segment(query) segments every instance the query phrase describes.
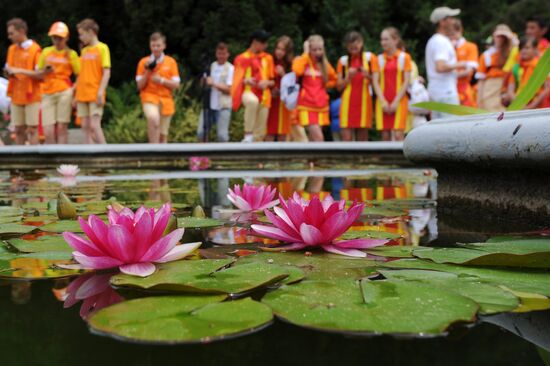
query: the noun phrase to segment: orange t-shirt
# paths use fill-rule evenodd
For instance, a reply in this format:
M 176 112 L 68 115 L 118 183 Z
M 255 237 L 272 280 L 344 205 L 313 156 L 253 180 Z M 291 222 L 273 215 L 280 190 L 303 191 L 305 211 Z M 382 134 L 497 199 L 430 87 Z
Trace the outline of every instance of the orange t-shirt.
M 298 100 L 298 106 L 306 109 L 320 111 L 328 111 L 329 105 L 329 97 L 326 89 L 334 87 L 337 81 L 337 74 L 333 67 L 329 64 L 327 66 L 328 79 L 326 83 L 323 80 L 321 71 L 317 63 L 312 60 L 308 54 L 304 54 L 293 61 L 292 69 L 297 77 L 302 77 L 300 94 Z
M 40 102 L 41 98 L 40 81 L 24 75 L 19 74 L 9 77 L 7 95 L 12 98 L 12 103 L 16 105 L 25 105 Z M 7 60 L 6 64 L 11 67 L 21 68 L 27 70 L 35 70 L 41 53 L 41 48 L 34 40 L 28 40 L 19 45 L 13 44 L 8 48 Z
M 264 52 L 257 54 L 247 50 L 236 57 L 234 61 L 235 68 L 232 86 L 231 94 L 233 98 L 233 109 L 236 110 L 240 107 L 242 93 L 249 91 L 254 93 L 259 99 L 263 106 L 269 108 L 271 105 L 271 90 L 267 88 L 263 90 L 249 85 L 244 85 L 244 80 L 248 78 L 256 79 L 256 82 L 264 80 L 273 80 L 275 77 L 275 69 L 273 57 L 269 54 Z
M 53 67 L 53 71 L 45 75 L 44 82 L 42 86 L 42 90 L 44 94 L 52 94 L 64 91 L 73 86 L 72 85 L 71 76 L 79 74 L 80 68 L 80 61 L 76 52 L 71 49 L 67 49 L 59 51 L 53 46 L 45 48 L 41 54 L 38 63 L 38 69 L 42 70 L 49 65 Z
M 504 77 L 509 73 L 503 70 L 503 66 L 499 66 L 500 52 L 496 48 L 492 47 L 482 53 L 479 59 L 479 67 L 476 76 L 479 79 L 484 79 Z
M 78 78 L 76 86 L 76 100 L 79 102 L 95 102 L 97 99 L 97 95 L 103 75 L 103 69 L 111 67 L 110 51 L 107 45 L 101 42 L 95 44 L 97 45 L 84 47 L 81 52 L 80 63 L 81 61 L 81 71 Z
M 475 69 L 479 68 L 479 53 L 477 45 L 475 43 L 467 41 L 463 38 L 458 41 L 456 48 L 457 57 L 457 61 L 465 61 L 468 63 L 468 67 Z M 473 75 L 473 71 L 470 75 L 465 76 L 458 79 L 458 84 L 469 84 Z M 461 69 L 457 71 L 464 71 Z
M 175 113 L 175 109 L 172 90 L 165 86 L 159 83 L 155 83 L 149 78 L 144 88 L 140 90 L 140 95 L 142 103 L 160 104 L 162 107 L 162 115 L 172 115 Z M 178 66 L 175 59 L 164 54 L 157 62 L 157 64 L 152 73 L 157 75 L 165 79 L 173 81 L 180 81 Z M 138 63 L 136 75 L 136 80 L 139 80 L 144 77 L 145 71 L 145 63 L 152 57 L 148 56 L 142 58 Z

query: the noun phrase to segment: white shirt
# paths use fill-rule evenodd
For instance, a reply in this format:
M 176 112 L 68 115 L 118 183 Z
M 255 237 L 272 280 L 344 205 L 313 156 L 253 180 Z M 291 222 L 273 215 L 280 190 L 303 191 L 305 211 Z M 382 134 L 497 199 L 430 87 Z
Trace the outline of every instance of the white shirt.
M 7 90 L 8 80 L 4 78 L 0 77 L 0 112 L 3 113 L 8 113 L 10 105 L 10 101 L 11 101 L 9 97 L 7 97 Z
M 210 75 L 214 83 L 221 83 L 231 87 L 232 84 L 234 71 L 234 67 L 231 63 L 227 62 L 224 64 L 219 64 L 217 61 L 211 64 Z M 222 109 L 220 102 L 220 98 L 224 94 L 216 88 L 211 88 L 210 99 L 210 109 L 214 110 L 218 110 Z M 227 67 L 227 72 L 226 77 L 222 81 L 222 75 Z
M 429 40 L 426 46 L 425 59 L 428 81 L 428 91 L 432 99 L 437 99 L 457 95 L 457 76 L 455 71 L 442 73 L 436 71 L 436 61 L 444 61 L 446 64 L 451 65 L 456 64 L 457 60 L 456 56 L 456 52 L 449 38 L 439 33 L 435 33 Z

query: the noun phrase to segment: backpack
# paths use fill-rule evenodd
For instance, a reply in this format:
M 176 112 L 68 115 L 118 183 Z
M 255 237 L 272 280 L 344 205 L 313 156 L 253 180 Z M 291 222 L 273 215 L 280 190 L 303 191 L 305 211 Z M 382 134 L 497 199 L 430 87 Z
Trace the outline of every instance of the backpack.
M 291 72 L 284 75 L 281 80 L 281 84 L 280 88 L 281 94 L 281 100 L 285 105 L 288 110 L 293 110 L 296 108 L 300 90 L 300 80 L 296 76 L 295 72 Z

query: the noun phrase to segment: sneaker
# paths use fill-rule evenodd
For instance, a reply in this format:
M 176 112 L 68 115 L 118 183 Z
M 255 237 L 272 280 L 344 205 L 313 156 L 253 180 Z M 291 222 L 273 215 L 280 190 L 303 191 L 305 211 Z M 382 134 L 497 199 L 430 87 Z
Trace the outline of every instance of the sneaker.
M 245 134 L 244 139 L 240 142 L 249 143 L 253 142 L 253 135 L 251 134 Z

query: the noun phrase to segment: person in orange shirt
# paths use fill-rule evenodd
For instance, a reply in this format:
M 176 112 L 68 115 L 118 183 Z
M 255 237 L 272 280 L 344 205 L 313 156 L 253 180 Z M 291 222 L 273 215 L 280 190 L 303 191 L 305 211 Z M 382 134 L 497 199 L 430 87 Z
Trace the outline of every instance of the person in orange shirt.
M 371 52 L 364 52 L 364 43 L 362 35 L 359 32 L 353 31 L 347 34 L 344 39 L 348 54 L 339 58 L 337 66 L 337 72 L 338 76 L 337 89 L 341 92 L 340 119 L 341 136 L 343 141 L 353 141 L 354 130 L 356 133 L 356 140 L 361 141 L 368 141 L 368 129 L 372 127 L 373 108 L 372 105 L 372 96 L 370 91 L 371 65 L 375 57 Z
M 15 18 L 7 21 L 7 31 L 8 37 L 12 43 L 8 50 L 7 58 L 4 70 L 4 74 L 8 79 L 7 95 L 11 98 L 11 120 L 15 127 L 16 137 L 16 143 L 23 146 L 27 140 L 32 145 L 39 144 L 38 128 L 40 113 L 40 103 L 41 99 L 40 90 L 40 81 L 41 77 L 35 71 L 41 51 L 41 47 L 34 41 L 27 38 L 28 27 L 25 21 L 19 18 Z
M 148 138 L 150 143 L 167 143 L 170 123 L 172 117 L 175 112 L 175 106 L 172 92 L 179 87 L 181 82 L 177 63 L 175 59 L 163 53 L 166 47 L 166 38 L 161 32 L 155 32 L 150 37 L 150 45 L 151 55 L 143 58 L 138 62 L 136 77 L 137 87 L 140 92 L 143 110 L 148 122 Z
M 462 22 L 458 19 L 454 19 L 453 32 L 451 38 L 455 47 L 457 55 L 457 61 L 466 63 L 466 67 L 457 69 L 457 87 L 460 100 L 460 104 L 473 107 L 476 107 L 476 101 L 474 97 L 474 92 L 471 83 L 472 78 L 479 65 L 479 53 L 477 45 L 474 43 L 466 40 L 463 36 L 463 29 Z
M 373 87 L 377 95 L 377 99 L 375 108 L 376 128 L 382 131 L 382 139 L 385 141 L 395 140 L 402 141 L 404 138 L 404 133 L 408 112 L 408 102 L 407 89 L 410 83 L 412 66 L 411 61 L 411 56 L 403 50 L 403 42 L 398 30 L 392 26 L 383 30 L 381 34 L 381 44 L 384 52 L 377 57 L 377 62 L 373 64 Z
M 231 92 L 234 112 L 238 110 L 242 104 L 244 107 L 244 138 L 242 142 L 263 141 L 265 137 L 268 114 L 271 106 L 271 93 L 270 88 L 275 85 L 274 78 L 274 64 L 273 57 L 269 54 L 265 52 L 269 35 L 265 30 L 257 30 L 250 36 L 250 45 L 248 50 L 237 56 L 234 61 L 234 77 Z
M 111 65 L 110 52 L 108 46 L 104 43 L 100 42 L 98 38 L 99 28 L 98 24 L 92 19 L 85 19 L 77 25 L 80 40 L 84 47 L 81 51 L 81 71 L 76 82 L 76 88 L 75 99 L 77 106 L 77 115 L 81 120 L 82 126 L 87 144 L 97 143 L 102 144 L 106 143 L 101 125 L 101 121 L 105 100 L 105 93 L 111 73 Z
M 46 144 L 66 144 L 68 139 L 68 125 L 71 120 L 73 92 L 73 85 L 71 77 L 78 74 L 80 70 L 80 61 L 76 52 L 68 47 L 67 43 L 69 35 L 69 29 L 65 23 L 61 22 L 55 22 L 51 27 L 48 33 L 52 40 L 53 45 L 44 49 L 41 54 L 38 63 L 37 72 L 45 79 L 42 88 L 42 122 Z
M 538 63 L 539 59 L 538 55 L 537 40 L 534 38 L 526 38 L 521 39 L 519 47 L 520 47 L 520 59 L 519 63 L 515 64 L 507 80 L 507 86 L 505 95 L 503 97 L 503 103 L 506 105 L 510 104 L 515 98 L 516 96 L 528 82 L 532 75 L 534 70 Z M 538 108 L 542 102 L 542 94 L 543 90 L 542 89 L 524 109 L 531 109 Z
M 501 24 L 495 28 L 493 35 L 494 45 L 484 52 L 479 59 L 479 67 L 476 76 L 478 80 L 477 103 L 478 107 L 492 112 L 503 111 L 504 107 L 501 100 L 501 92 L 506 78 L 517 58 L 517 46 L 514 45 L 515 41 L 515 37 L 510 29 L 507 25 Z
M 329 126 L 329 96 L 326 89 L 336 87 L 337 79 L 337 73 L 328 61 L 325 54 L 324 39 L 319 35 L 313 35 L 308 38 L 304 45 L 304 53 L 295 59 L 293 63 L 292 69 L 298 78 L 301 78 L 301 87 L 298 98 L 297 107 L 299 122 L 301 125 L 307 128 L 308 136 L 310 141 L 324 141 L 322 126 Z
M 281 80 L 284 75 L 291 71 L 292 63 L 294 56 L 293 50 L 294 46 L 293 41 L 287 36 L 282 36 L 277 41 L 273 55 L 275 64 L 275 84 L 272 90 L 272 99 L 268 117 L 267 128 L 267 133 L 265 141 L 286 141 L 288 135 L 291 129 L 291 120 L 293 111 L 289 111 L 281 100 L 280 91 Z
M 542 56 L 542 55 L 550 45 L 550 42 L 545 36 L 548 31 L 548 26 L 545 19 L 538 16 L 534 16 L 527 19 L 526 24 L 525 32 L 525 36 L 529 38 L 534 38 L 537 42 L 538 46 L 537 47 L 539 55 L 537 56 Z

